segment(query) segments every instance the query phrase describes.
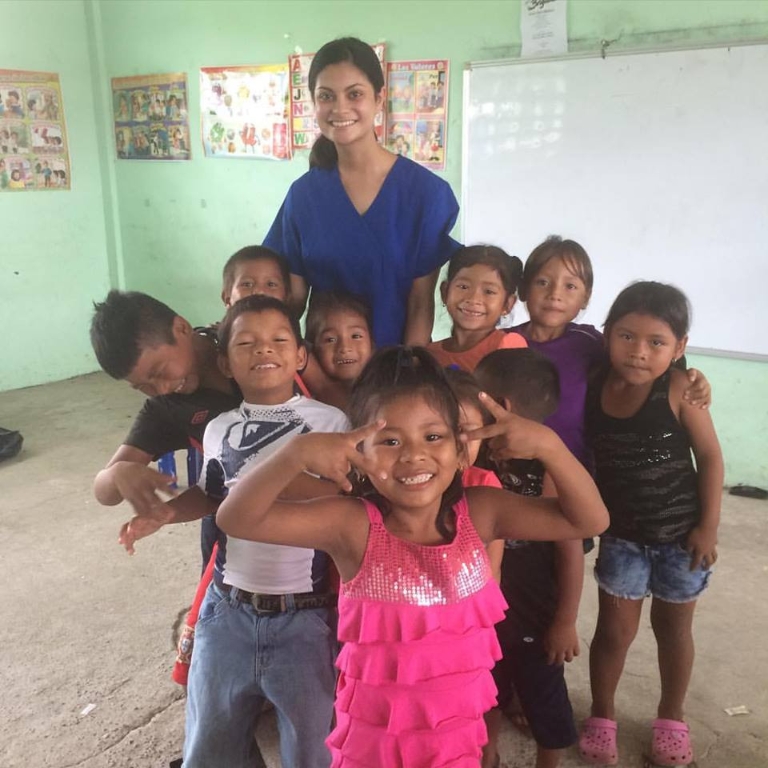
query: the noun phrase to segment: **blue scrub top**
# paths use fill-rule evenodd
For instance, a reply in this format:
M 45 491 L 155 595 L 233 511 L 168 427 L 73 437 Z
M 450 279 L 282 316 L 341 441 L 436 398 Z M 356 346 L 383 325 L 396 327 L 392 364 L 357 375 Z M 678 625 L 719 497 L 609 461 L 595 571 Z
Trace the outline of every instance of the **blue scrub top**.
M 344 189 L 337 167 L 330 169 L 314 168 L 293 183 L 264 242 L 287 259 L 292 273 L 302 277 L 316 291 L 343 290 L 357 295 L 367 303 L 372 313 L 374 339 L 378 347 L 402 342 L 405 326 L 408 297 L 414 280 L 431 273 L 447 262 L 459 245 L 449 234 L 457 218 L 459 206 L 448 183 L 407 158 L 398 157 L 370 208 L 362 216 L 358 213 Z

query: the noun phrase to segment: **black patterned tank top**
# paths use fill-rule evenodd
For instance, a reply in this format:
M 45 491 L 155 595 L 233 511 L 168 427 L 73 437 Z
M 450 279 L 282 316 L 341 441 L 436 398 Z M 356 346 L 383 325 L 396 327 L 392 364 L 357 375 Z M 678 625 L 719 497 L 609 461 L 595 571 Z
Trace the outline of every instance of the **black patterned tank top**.
M 648 397 L 637 413 L 628 418 L 615 418 L 604 413 L 601 404 L 601 394 L 605 378 L 605 372 L 590 387 L 587 400 L 587 437 L 594 454 L 596 482 L 610 515 L 608 534 L 637 543 L 648 544 L 682 542 L 700 518 L 696 471 L 694 467 L 688 435 L 669 406 L 669 388 L 671 375 L 668 371 L 655 381 Z

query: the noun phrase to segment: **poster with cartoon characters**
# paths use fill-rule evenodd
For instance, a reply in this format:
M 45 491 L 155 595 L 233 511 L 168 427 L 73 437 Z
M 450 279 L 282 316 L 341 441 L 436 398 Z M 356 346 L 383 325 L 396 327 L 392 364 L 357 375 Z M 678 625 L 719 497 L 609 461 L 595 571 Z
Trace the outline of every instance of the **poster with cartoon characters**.
M 319 130 L 314 115 L 314 105 L 308 84 L 309 69 L 315 54 L 309 54 L 298 53 L 289 56 L 290 82 L 290 105 L 292 146 L 294 150 L 310 148 L 319 134 Z M 375 118 L 374 129 L 380 142 L 384 141 L 385 122 L 383 113 L 378 113 Z M 378 43 L 371 46 L 385 71 L 385 57 L 386 47 L 385 43 Z
M 391 151 L 405 156 L 433 170 L 444 170 L 446 161 L 447 118 L 448 108 L 448 80 L 449 60 L 419 60 L 413 61 L 390 62 L 387 66 L 387 134 L 386 145 Z
M 0 191 L 47 190 L 70 189 L 70 167 L 62 98 L 58 74 L 53 73 L 0 69 Z
M 117 158 L 127 160 L 190 160 L 191 156 L 187 99 L 187 79 L 185 73 L 175 73 L 115 78 L 112 79 L 112 101 L 114 120 L 115 143 Z
M 201 123 L 205 157 L 283 160 L 291 158 L 289 115 L 289 73 L 287 64 L 200 68 Z

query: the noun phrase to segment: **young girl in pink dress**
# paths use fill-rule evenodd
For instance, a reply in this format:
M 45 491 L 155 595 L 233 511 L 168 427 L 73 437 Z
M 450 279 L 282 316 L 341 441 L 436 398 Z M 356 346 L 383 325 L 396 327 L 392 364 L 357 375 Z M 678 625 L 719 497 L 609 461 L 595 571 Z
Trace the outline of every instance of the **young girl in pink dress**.
M 340 672 L 336 700 L 336 724 L 327 741 L 335 767 L 386 766 L 390 768 L 477 768 L 487 736 L 482 714 L 495 704 L 496 692 L 490 670 L 500 653 L 493 625 L 502 618 L 505 604 L 490 568 L 484 544 L 498 538 L 554 540 L 592 536 L 607 526 L 606 510 L 587 472 L 548 428 L 509 414 L 487 397 L 482 400 L 497 422 L 466 434 L 464 440 L 490 438 L 490 448 L 501 457 L 539 458 L 557 485 L 559 499 L 526 498 L 492 487 L 462 488 L 460 466 L 462 456 L 458 404 L 441 368 L 425 350 L 394 346 L 377 352 L 362 373 L 351 395 L 349 413 L 354 429 L 346 434 L 301 434 L 245 476 L 219 508 L 217 520 L 227 534 L 259 541 L 322 549 L 333 557 L 341 576 L 338 634 L 344 645 L 337 662 Z M 291 479 L 305 471 L 333 480 L 347 493 L 354 489 L 348 475 L 355 468 L 356 496 L 328 497 L 301 502 L 276 500 Z

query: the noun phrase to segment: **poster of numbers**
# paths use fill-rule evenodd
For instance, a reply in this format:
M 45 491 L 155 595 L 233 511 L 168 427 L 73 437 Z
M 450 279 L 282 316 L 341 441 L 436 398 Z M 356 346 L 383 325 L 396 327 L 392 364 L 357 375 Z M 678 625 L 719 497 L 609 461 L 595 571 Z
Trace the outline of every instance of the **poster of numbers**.
M 0 69 L 0 191 L 69 190 L 71 182 L 67 138 L 59 75 L 54 73 Z
M 319 134 L 317 124 L 314 115 L 314 106 L 308 83 L 309 70 L 315 54 L 302 54 L 289 55 L 290 83 L 290 103 L 292 146 L 294 150 L 310 148 Z M 384 115 L 380 113 L 376 117 L 374 128 L 379 141 L 383 143 L 385 126 Z M 385 43 L 378 43 L 371 46 L 376 54 L 384 72 L 386 66 L 385 59 L 386 47 Z
M 116 153 L 119 160 L 149 160 L 166 161 L 187 160 L 191 159 L 187 93 L 187 79 L 184 73 L 124 77 L 112 79 L 112 92 Z
M 204 149 L 206 157 L 282 160 L 291 159 L 290 127 L 288 118 L 289 98 L 288 90 L 289 76 L 287 64 L 201 68 L 200 75 L 201 120 Z
M 391 151 L 405 156 L 433 170 L 445 170 L 446 156 L 448 100 L 448 60 L 419 60 L 413 61 L 390 62 L 387 66 L 387 146 Z

